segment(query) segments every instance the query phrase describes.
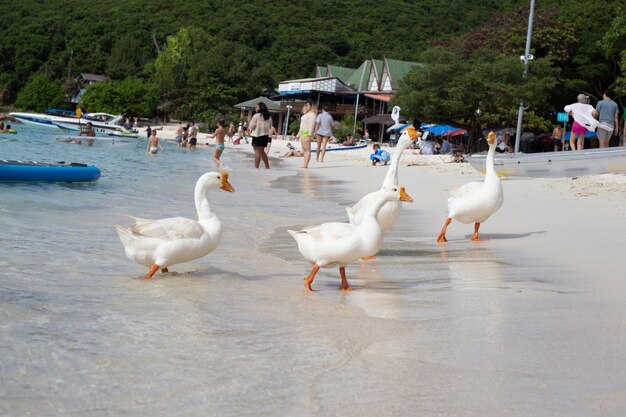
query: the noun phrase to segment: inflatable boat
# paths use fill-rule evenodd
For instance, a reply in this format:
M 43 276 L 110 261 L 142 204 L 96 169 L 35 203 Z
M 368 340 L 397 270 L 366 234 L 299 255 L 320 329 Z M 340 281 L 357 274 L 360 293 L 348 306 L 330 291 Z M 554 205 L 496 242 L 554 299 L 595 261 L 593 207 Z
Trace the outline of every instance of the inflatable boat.
M 335 151 L 339 151 L 352 150 L 366 148 L 368 144 L 359 144 L 351 146 L 345 146 L 337 144 L 333 144 L 331 145 L 327 145 L 326 150 L 326 152 Z M 316 143 L 312 142 L 311 145 L 311 152 L 315 152 L 317 151 L 317 147 Z
M 96 166 L 79 163 L 60 162 L 56 163 L 45 163 L 29 161 L 0 160 L 0 181 L 32 181 L 55 182 L 95 182 L 100 178 L 101 172 Z

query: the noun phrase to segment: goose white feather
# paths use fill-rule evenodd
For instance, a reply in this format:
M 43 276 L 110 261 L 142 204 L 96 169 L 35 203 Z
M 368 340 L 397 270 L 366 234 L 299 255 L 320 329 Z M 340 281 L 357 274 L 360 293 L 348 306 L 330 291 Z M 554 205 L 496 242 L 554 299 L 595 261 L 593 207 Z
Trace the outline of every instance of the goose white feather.
M 306 260 L 313 264 L 313 269 L 305 281 L 305 287 L 312 291 L 311 284 L 319 268 L 334 267 L 339 267 L 342 282 L 341 289 L 350 290 L 345 275 L 345 266 L 349 263 L 363 257 L 372 256 L 379 250 L 382 243 L 382 231 L 376 216 L 383 205 L 390 201 L 413 201 L 403 188 L 393 187 L 388 187 L 375 192 L 371 202 L 365 210 L 361 223 L 357 225 L 337 222 L 323 224 L 306 228 L 299 231 L 288 231 L 296 241 L 300 252 Z
M 448 242 L 445 236 L 448 226 L 453 219 L 465 224 L 474 223 L 475 227 L 474 233 L 471 238 L 472 241 L 482 240 L 478 238 L 478 231 L 481 223 L 485 221 L 500 208 L 503 203 L 503 191 L 501 182 L 494 168 L 494 162 L 496 143 L 494 132 L 490 132 L 488 136 L 489 149 L 486 160 L 486 174 L 483 182 L 471 182 L 451 191 L 451 195 L 448 199 L 448 217 L 440 234 L 437 240 L 440 243 Z
M 212 189 L 221 189 L 232 193 L 234 189 L 228 181 L 228 173 L 209 172 L 201 176 L 197 181 L 194 192 L 194 197 L 198 220 L 179 217 L 152 220 L 132 217 L 136 222 L 127 228 L 119 225 L 115 226 L 128 258 L 139 264 L 149 267 L 150 271 L 143 278 L 151 278 L 157 270 L 161 269 L 166 273 L 169 266 L 197 259 L 210 253 L 218 246 L 222 235 L 222 228 L 220 220 L 211 210 L 207 197 L 208 192 Z
M 403 131 L 397 143 L 396 149 L 393 155 L 381 189 L 388 187 L 398 187 L 398 172 L 399 162 L 403 153 L 419 135 L 411 125 Z M 377 215 L 378 221 L 383 231 L 394 225 L 401 213 L 402 209 L 402 201 L 390 201 L 383 206 Z M 375 198 L 376 193 L 371 193 L 366 195 L 352 207 L 345 207 L 350 223 L 356 225 L 360 224 L 366 210 L 372 203 Z

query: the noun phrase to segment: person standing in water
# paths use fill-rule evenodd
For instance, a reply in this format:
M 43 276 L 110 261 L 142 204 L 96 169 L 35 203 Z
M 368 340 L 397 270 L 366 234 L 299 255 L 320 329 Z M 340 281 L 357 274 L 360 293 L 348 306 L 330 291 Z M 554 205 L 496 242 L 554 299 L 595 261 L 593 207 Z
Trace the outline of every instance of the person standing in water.
M 215 148 L 213 156 L 213 159 L 219 168 L 223 167 L 223 163 L 221 161 L 221 155 L 224 150 L 224 140 L 226 133 L 225 124 L 225 120 L 222 118 L 217 118 L 217 128 L 214 133 L 215 141 Z
M 146 150 L 146 154 L 150 156 L 152 155 L 156 155 L 158 153 L 159 147 L 163 152 L 163 148 L 161 144 L 159 139 L 156 134 L 156 129 L 152 131 L 151 136 L 148 142 L 148 144 Z
M 332 135 L 332 126 L 333 120 L 332 116 L 328 112 L 328 106 L 324 105 L 321 113 L 317 116 L 316 120 L 315 129 L 315 135 L 317 143 L 316 162 L 324 162 L 325 152 L 326 154 L 326 148 L 329 140 Z
M 268 157 L 265 151 L 265 149 L 269 142 L 269 135 L 272 124 L 272 120 L 266 105 L 262 102 L 259 102 L 256 106 L 256 112 L 252 118 L 249 127 L 252 137 L 252 145 L 255 153 L 254 158 L 255 168 L 259 169 L 261 159 L 264 163 L 266 169 L 270 169 Z
M 300 128 L 297 135 L 300 140 L 303 152 L 304 159 L 302 168 L 307 168 L 311 157 L 311 139 L 314 133 L 316 118 L 316 112 L 315 108 L 309 99 L 304 105 L 302 109 L 302 116 L 300 120 Z

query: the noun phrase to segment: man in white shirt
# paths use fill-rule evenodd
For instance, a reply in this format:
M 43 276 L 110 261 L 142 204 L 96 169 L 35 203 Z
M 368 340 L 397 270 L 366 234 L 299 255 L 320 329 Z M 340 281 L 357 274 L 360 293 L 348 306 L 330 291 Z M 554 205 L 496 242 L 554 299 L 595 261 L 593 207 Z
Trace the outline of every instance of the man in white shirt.
M 317 116 L 316 120 L 315 129 L 315 135 L 317 143 L 316 162 L 323 162 L 326 151 L 326 147 L 329 139 L 332 135 L 332 126 L 333 120 L 332 116 L 328 112 L 328 106 L 324 105 L 321 113 Z

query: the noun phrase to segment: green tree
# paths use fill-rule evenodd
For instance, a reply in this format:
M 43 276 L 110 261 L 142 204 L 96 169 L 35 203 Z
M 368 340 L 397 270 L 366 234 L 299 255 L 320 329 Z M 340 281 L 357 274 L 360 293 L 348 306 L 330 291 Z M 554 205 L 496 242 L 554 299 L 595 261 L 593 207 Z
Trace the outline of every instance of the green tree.
M 118 39 L 114 46 L 108 59 L 107 74 L 112 80 L 121 80 L 129 76 L 137 76 L 141 74 L 143 67 L 145 63 L 143 57 L 142 42 L 135 33 L 128 33 Z
M 626 7 L 619 7 L 617 13 L 604 37 L 600 43 L 606 58 L 617 63 L 618 69 L 618 75 L 615 81 L 614 87 L 617 93 L 623 96 L 626 95 Z
M 405 114 L 416 115 L 424 121 L 433 122 L 458 124 L 470 129 L 470 148 L 474 147 L 483 123 L 488 126 L 514 125 L 516 121 L 516 111 L 521 99 L 529 108 L 524 126 L 531 129 L 546 130 L 549 124 L 548 120 L 534 115 L 543 114 L 548 110 L 548 97 L 557 84 L 558 71 L 547 58 L 533 60 L 527 79 L 523 77 L 523 65 L 517 57 L 506 56 L 487 50 L 477 50 L 468 60 L 463 60 L 453 53 L 442 48 L 438 47 L 427 50 L 420 59 L 426 65 L 414 69 L 405 78 L 400 90 L 393 103 L 401 106 Z
M 111 81 L 96 83 L 88 88 L 82 98 L 80 105 L 86 111 L 95 111 L 112 113 L 117 114 L 125 113 L 144 117 L 152 115 L 157 107 L 159 100 L 158 87 L 150 82 L 143 81 L 136 77 L 129 77 L 121 81 Z
M 43 74 L 37 74 L 32 77 L 24 87 L 19 91 L 16 101 L 16 106 L 25 110 L 42 111 L 48 108 L 56 107 L 64 102 L 65 96 L 60 82 L 50 80 L 49 77 Z

